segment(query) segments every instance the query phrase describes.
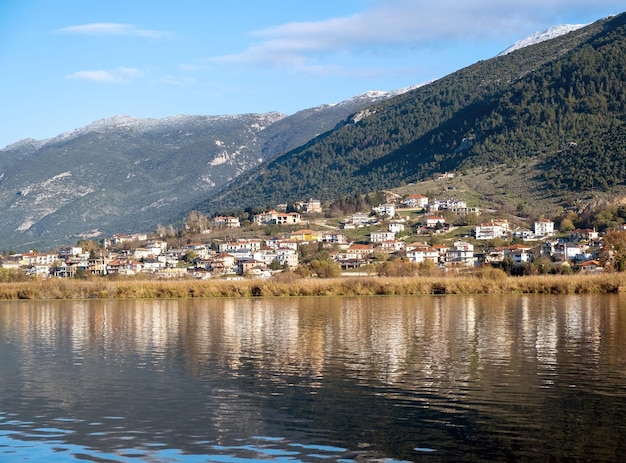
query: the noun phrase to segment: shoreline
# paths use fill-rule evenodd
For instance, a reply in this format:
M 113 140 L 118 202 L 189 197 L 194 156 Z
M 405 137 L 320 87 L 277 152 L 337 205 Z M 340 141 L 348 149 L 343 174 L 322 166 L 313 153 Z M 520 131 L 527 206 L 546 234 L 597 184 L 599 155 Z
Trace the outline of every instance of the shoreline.
M 626 292 L 626 273 L 605 273 L 594 275 L 546 275 L 513 277 L 496 275 L 439 277 L 349 277 L 326 279 L 294 279 L 287 281 L 263 280 L 89 280 L 40 280 L 28 282 L 0 283 L 0 300 L 33 300 L 126 299 L 177 299 L 233 297 L 288 297 L 311 296 L 361 296 L 388 295 L 407 296 L 501 294 L 605 294 Z

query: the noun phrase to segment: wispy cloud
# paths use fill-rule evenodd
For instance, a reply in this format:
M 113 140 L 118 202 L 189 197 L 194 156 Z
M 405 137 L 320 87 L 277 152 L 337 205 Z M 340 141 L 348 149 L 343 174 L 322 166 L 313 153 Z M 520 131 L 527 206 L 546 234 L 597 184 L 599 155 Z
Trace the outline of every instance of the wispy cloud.
M 161 31 L 144 29 L 131 24 L 99 22 L 65 27 L 58 30 L 57 32 L 96 36 L 132 36 L 155 39 L 164 37 L 166 33 Z
M 67 79 L 83 80 L 106 83 L 118 83 L 127 84 L 143 76 L 143 72 L 136 68 L 121 67 L 114 70 L 92 70 L 78 71 L 67 75 Z
M 158 81 L 164 84 L 183 87 L 186 86 L 193 85 L 197 83 L 197 79 L 190 77 L 185 77 L 181 78 L 173 75 L 167 75 L 163 77 Z
M 241 52 L 211 58 L 216 62 L 282 67 L 305 72 L 316 68 L 322 56 L 369 52 L 378 53 L 388 47 L 414 49 L 427 47 L 443 43 L 484 40 L 534 32 L 539 28 L 546 27 L 559 11 L 582 11 L 591 4 L 589 0 L 527 0 L 523 2 L 504 2 L 498 0 L 377 0 L 370 0 L 368 9 L 353 15 L 312 22 L 293 22 L 251 32 L 254 42 Z M 615 5 L 617 12 L 624 7 L 619 4 L 624 0 L 595 0 L 594 4 Z

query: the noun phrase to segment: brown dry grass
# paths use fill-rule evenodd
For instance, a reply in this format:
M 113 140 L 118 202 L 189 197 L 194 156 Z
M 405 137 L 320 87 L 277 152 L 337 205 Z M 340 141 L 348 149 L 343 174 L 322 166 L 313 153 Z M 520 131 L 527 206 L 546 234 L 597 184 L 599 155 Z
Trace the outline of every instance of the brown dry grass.
M 285 281 L 275 280 L 245 280 L 237 281 L 217 280 L 195 281 L 191 280 L 173 281 L 107 281 L 48 280 L 0 284 L 0 299 L 151 299 L 238 297 L 339 296 L 378 295 L 488 294 L 526 294 L 530 293 L 555 294 L 612 293 L 626 291 L 626 274 L 574 275 L 558 275 L 509 277 L 499 273 L 452 277 L 410 277 L 404 278 L 354 277 L 331 279 L 290 279 Z

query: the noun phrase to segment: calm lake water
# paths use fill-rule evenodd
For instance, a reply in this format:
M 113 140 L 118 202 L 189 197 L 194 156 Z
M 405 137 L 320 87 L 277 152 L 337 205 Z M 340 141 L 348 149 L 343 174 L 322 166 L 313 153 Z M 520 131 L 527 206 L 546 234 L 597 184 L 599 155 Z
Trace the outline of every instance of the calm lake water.
M 466 462 L 489 461 L 626 461 L 626 295 L 586 296 L 367 297 L 351 298 L 235 299 L 168 301 L 0 302 L 0 462 L 196 462 L 445 461 Z

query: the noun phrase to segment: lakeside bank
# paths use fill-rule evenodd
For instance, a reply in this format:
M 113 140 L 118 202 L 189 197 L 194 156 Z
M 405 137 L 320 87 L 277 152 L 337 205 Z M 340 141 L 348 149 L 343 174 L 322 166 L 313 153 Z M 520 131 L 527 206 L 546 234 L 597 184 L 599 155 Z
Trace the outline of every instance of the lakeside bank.
M 270 297 L 392 295 L 406 296 L 415 295 L 523 294 L 578 294 L 626 292 L 626 273 L 588 275 L 552 275 L 505 277 L 499 275 L 440 277 L 360 277 L 325 279 L 294 279 L 285 281 L 263 280 L 109 280 L 72 280 L 52 279 L 27 282 L 0 283 L 0 300 L 103 299 L 162 299 L 240 297 Z

